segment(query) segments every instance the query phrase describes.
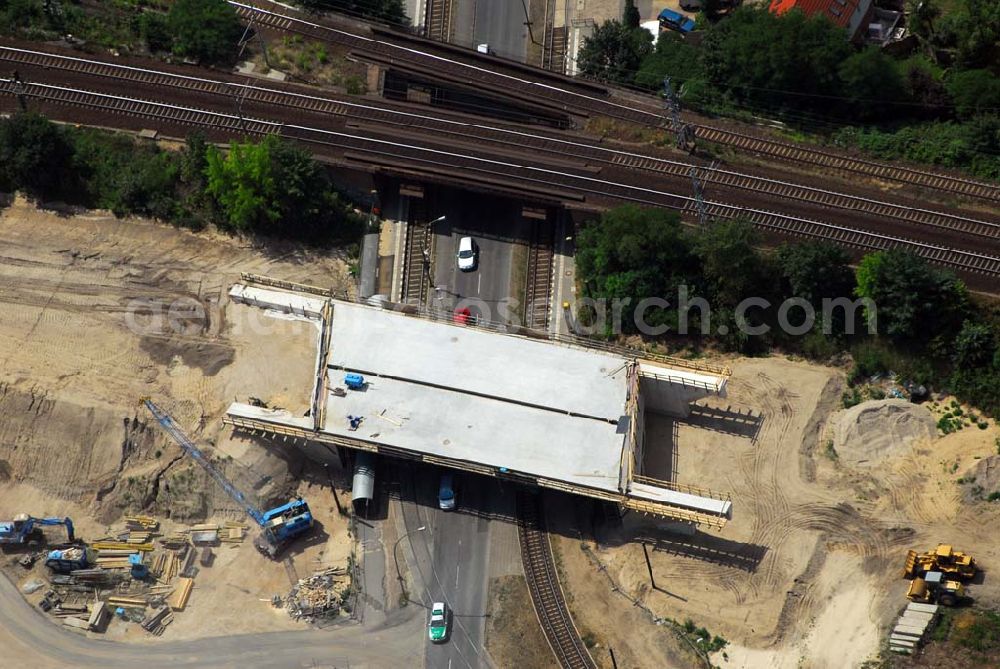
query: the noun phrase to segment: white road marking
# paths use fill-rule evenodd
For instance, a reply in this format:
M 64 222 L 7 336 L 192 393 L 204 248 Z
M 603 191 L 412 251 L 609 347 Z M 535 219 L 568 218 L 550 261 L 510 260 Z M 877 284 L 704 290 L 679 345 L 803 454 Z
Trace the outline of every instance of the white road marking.
M 477 295 L 481 294 L 481 292 L 482 274 L 480 273 L 478 277 L 477 288 Z

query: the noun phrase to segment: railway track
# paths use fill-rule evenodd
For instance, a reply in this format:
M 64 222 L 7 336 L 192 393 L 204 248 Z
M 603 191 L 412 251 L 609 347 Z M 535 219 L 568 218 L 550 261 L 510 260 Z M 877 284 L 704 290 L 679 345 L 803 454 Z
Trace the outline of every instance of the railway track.
M 519 536 L 523 568 L 536 615 L 548 642 L 562 669 L 596 669 L 596 665 L 575 627 L 564 598 L 556 570 L 548 535 L 545 530 L 537 496 L 520 490 L 516 502 Z
M 464 54 L 465 62 L 453 53 L 446 57 L 432 51 L 432 44 L 419 48 L 397 44 L 389 40 L 373 39 L 285 14 L 279 5 L 269 5 L 271 9 L 229 0 L 241 16 L 278 30 L 296 32 L 321 40 L 329 40 L 388 58 L 384 62 L 407 63 L 410 68 L 424 69 L 428 74 L 444 77 L 474 90 L 486 88 L 525 100 L 545 101 L 556 108 L 579 118 L 602 116 L 653 127 L 666 127 L 670 125 L 655 97 L 632 94 L 628 100 L 614 95 L 612 90 L 583 81 L 549 80 L 544 68 L 531 72 L 529 67 L 519 64 L 484 63 L 472 53 Z M 1000 202 L 1000 185 L 977 181 L 958 176 L 867 160 L 708 125 L 691 116 L 697 138 L 702 140 L 733 147 L 777 159 L 816 166 L 995 202 Z M 400 35 L 393 38 L 401 41 L 410 38 Z
M 430 226 L 427 222 L 412 222 L 407 225 L 406 234 L 403 266 L 404 270 L 402 292 L 403 301 L 407 303 L 424 305 L 427 297 L 430 242 L 431 233 Z M 411 219 L 415 219 L 418 212 L 411 212 Z M 411 204 L 411 208 L 416 205 Z
M 554 226 L 547 221 L 539 221 L 535 226 L 528 252 L 524 313 L 524 324 L 529 328 L 539 330 L 547 330 L 550 322 L 552 286 L 554 263 Z
M 414 145 L 299 125 L 239 117 L 235 115 L 70 88 L 0 79 L 0 94 L 38 99 L 47 102 L 157 120 L 187 126 L 202 126 L 236 135 L 276 133 L 309 144 L 320 156 L 334 154 L 339 162 L 379 168 L 385 172 L 457 183 L 475 183 L 536 194 L 557 193 L 583 198 L 591 196 L 609 203 L 623 201 L 678 210 L 691 214 L 694 207 L 693 198 L 636 184 L 629 180 L 617 181 L 527 164 Z M 797 237 L 826 239 L 864 250 L 904 248 L 932 261 L 960 271 L 1000 278 L 1000 257 L 803 218 L 777 212 L 716 202 L 706 202 L 711 216 L 719 218 L 746 217 L 763 229 Z M 102 114 L 101 123 L 106 124 L 107 118 Z
M 703 125 L 694 125 L 697 138 L 791 161 L 868 175 L 880 179 L 889 180 L 996 202 L 1000 202 L 1000 185 L 976 181 L 961 177 L 876 162 L 828 152 L 809 147 L 780 142 L 770 139 Z
M 0 60 L 20 65 L 53 69 L 162 87 L 170 87 L 221 96 L 245 104 L 273 105 L 348 118 L 358 118 L 367 122 L 404 129 L 419 127 L 435 132 L 435 136 L 447 135 L 464 140 L 473 132 L 477 139 L 492 142 L 498 145 L 551 153 L 557 156 L 572 156 L 622 168 L 687 178 L 692 168 L 698 169 L 703 182 L 836 208 L 863 212 L 887 218 L 994 239 L 1000 237 L 1000 224 L 950 213 L 841 193 L 738 172 L 609 148 L 593 143 L 492 126 L 427 116 L 367 102 L 363 103 L 325 96 L 311 95 L 253 84 L 216 80 L 44 52 L 0 46 Z
M 425 12 L 425 24 L 428 38 L 448 43 L 452 37 L 452 24 L 453 0 L 427 0 Z

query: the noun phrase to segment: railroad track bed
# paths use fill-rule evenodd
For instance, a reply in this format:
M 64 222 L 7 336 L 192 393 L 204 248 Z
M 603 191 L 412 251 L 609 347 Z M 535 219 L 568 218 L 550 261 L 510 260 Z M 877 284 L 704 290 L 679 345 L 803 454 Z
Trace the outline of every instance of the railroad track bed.
M 562 138 L 508 128 L 488 126 L 409 112 L 369 102 L 360 103 L 328 96 L 310 95 L 252 84 L 221 81 L 18 48 L 0 46 L 0 59 L 20 65 L 53 69 L 156 86 L 166 86 L 220 96 L 243 104 L 254 103 L 264 108 L 277 105 L 295 109 L 346 118 L 358 118 L 378 126 L 402 128 L 409 133 L 413 127 L 434 131 L 436 137 L 447 135 L 465 142 L 474 136 L 477 141 L 488 141 L 500 146 L 554 154 L 563 159 L 569 156 L 624 168 L 641 170 L 654 174 L 688 178 L 692 169 L 696 168 L 703 182 L 836 208 L 859 211 L 884 217 L 995 239 L 1000 235 L 1000 224 L 950 213 L 857 196 L 711 167 L 699 167 L 689 163 L 605 147 L 583 138 Z
M 957 176 L 920 170 L 903 166 L 885 164 L 845 155 L 833 153 L 801 145 L 790 144 L 759 136 L 734 132 L 726 129 L 702 125 L 694 125 L 695 133 L 697 139 L 734 147 L 758 154 L 806 164 L 866 175 L 873 177 L 1000 203 L 1000 184 L 991 184 Z
M 427 222 L 422 220 L 422 208 L 417 202 L 411 202 L 411 223 L 407 224 L 404 251 L 402 286 L 402 298 L 405 303 L 423 305 L 426 301 L 428 285 L 428 264 L 430 251 L 431 227 Z
M 554 262 L 554 226 L 546 221 L 539 221 L 534 229 L 528 251 L 524 314 L 524 322 L 527 328 L 539 330 L 548 330 L 551 314 L 551 302 Z
M 386 64 L 406 62 L 409 68 L 467 83 L 466 87 L 473 90 L 486 88 L 525 99 L 545 100 L 551 105 L 579 118 L 602 116 L 647 126 L 664 127 L 670 125 L 655 99 L 648 95 L 648 103 L 635 94 L 626 94 L 600 87 L 579 87 L 571 81 L 552 82 L 546 79 L 545 69 L 533 71 L 520 63 L 475 58 L 475 54 L 453 48 L 439 54 L 436 45 L 418 42 L 414 45 L 397 43 L 416 39 L 405 35 L 376 30 L 384 39 L 372 39 L 284 14 L 280 6 L 256 7 L 249 4 L 232 2 L 241 16 L 278 30 L 299 32 L 321 40 L 335 41 L 356 50 L 380 56 Z M 775 158 L 834 169 L 1000 203 L 1000 185 L 988 183 L 928 170 L 885 164 L 709 125 L 694 123 L 697 138 Z
M 548 535 L 545 531 L 537 496 L 523 491 L 517 493 L 518 530 L 524 571 L 535 612 L 547 640 L 562 669 L 596 669 L 596 665 L 580 636 L 573 622 L 560 586 Z
M 0 79 L 0 93 L 95 110 L 109 111 L 126 116 L 136 116 L 179 125 L 196 125 L 235 134 L 259 134 L 276 133 L 308 143 L 321 155 L 337 154 L 342 159 L 347 151 L 378 159 L 389 173 L 400 165 L 406 165 L 406 176 L 426 174 L 428 178 L 439 179 L 446 173 L 463 182 L 475 180 L 482 184 L 503 183 L 505 188 L 515 187 L 542 197 L 557 192 L 560 198 L 597 198 L 604 201 L 623 201 L 690 211 L 692 198 L 632 183 L 630 179 L 622 182 L 527 165 L 359 136 L 348 133 L 254 119 L 245 119 L 229 114 L 68 88 Z M 845 226 L 841 226 L 763 209 L 737 206 L 719 202 L 709 202 L 712 215 L 724 218 L 747 216 L 762 228 L 793 236 L 825 238 L 858 248 L 872 250 L 893 247 L 907 248 L 924 257 L 957 270 L 989 276 L 1000 276 L 1000 258 L 988 255 Z

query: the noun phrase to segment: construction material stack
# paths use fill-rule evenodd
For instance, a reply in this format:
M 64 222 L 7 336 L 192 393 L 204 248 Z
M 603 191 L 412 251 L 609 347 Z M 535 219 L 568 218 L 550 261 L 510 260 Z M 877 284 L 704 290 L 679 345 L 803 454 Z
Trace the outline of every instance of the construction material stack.
M 932 604 L 910 602 L 903 613 L 899 618 L 889 638 L 890 651 L 905 654 L 912 654 L 917 648 L 935 622 L 938 614 L 938 605 Z

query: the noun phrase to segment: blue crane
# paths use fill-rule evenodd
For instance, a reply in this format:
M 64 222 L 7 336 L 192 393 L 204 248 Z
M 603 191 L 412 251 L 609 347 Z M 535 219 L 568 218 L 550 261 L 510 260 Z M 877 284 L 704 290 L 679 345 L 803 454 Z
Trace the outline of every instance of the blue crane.
M 0 545 L 21 545 L 33 540 L 41 540 L 41 526 L 65 525 L 67 531 L 68 542 L 73 543 L 75 539 L 73 522 L 69 517 L 61 518 L 56 517 L 38 518 L 23 514 L 19 514 L 11 521 L 0 521 Z
M 264 511 L 259 509 L 235 486 L 221 473 L 183 431 L 168 413 L 161 409 L 148 398 L 144 398 L 142 402 L 163 428 L 186 453 L 200 465 L 222 488 L 261 528 L 261 534 L 255 542 L 255 546 L 263 553 L 274 559 L 286 545 L 312 528 L 313 524 L 313 517 L 306 501 L 300 497 L 296 498 L 281 506 Z

